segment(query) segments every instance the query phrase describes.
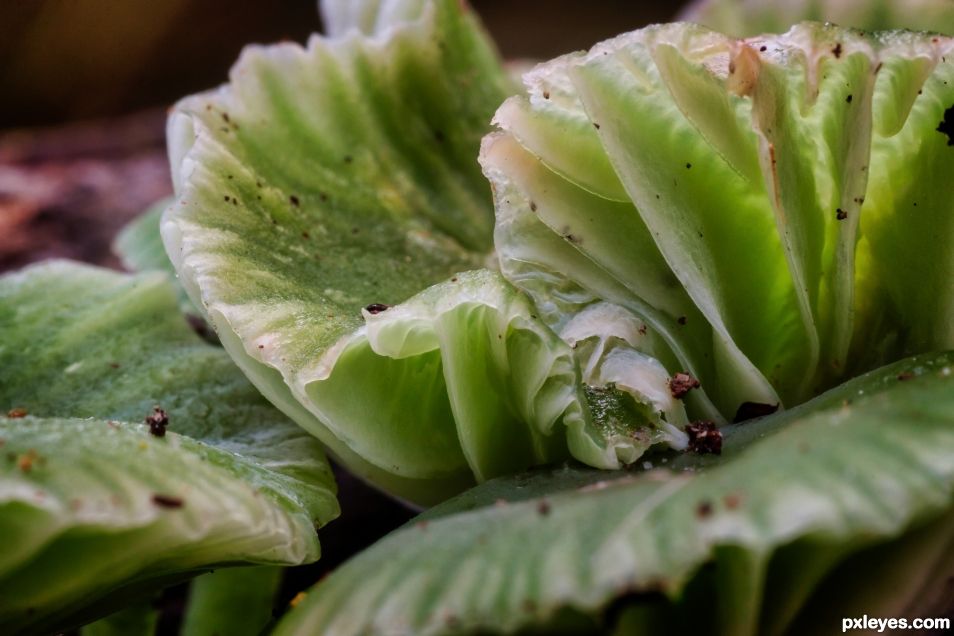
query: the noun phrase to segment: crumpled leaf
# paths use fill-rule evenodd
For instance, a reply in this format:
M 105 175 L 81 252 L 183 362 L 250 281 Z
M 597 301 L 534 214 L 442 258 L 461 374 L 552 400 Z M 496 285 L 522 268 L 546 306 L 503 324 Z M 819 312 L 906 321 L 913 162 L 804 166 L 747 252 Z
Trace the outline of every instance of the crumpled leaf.
M 619 315 L 643 322 L 642 336 L 618 344 L 655 357 L 669 372 L 688 371 L 702 383 L 688 404 L 690 416 L 726 421 L 744 417 L 748 405 L 793 406 L 854 375 L 910 354 L 952 348 L 953 275 L 945 231 L 954 215 L 942 174 L 951 174 L 953 157 L 943 123 L 954 103 L 954 44 L 950 38 L 905 32 L 870 34 L 806 22 L 785 33 L 739 40 L 690 24 L 652 26 L 541 65 L 524 76 L 528 94 L 508 99 L 494 118 L 501 130 L 484 141 L 481 163 L 496 192 L 497 220 L 495 239 L 504 275 L 532 296 L 546 322 L 558 330 L 594 303 L 605 302 L 619 309 L 604 313 L 601 331 L 620 330 Z M 631 392 L 640 401 L 659 388 L 650 383 Z
M 251 387 L 224 352 L 199 340 L 177 309 L 174 289 L 163 274 L 129 275 L 63 261 L 36 265 L 0 279 L 0 411 L 0 432 L 5 458 L 0 464 L 0 534 L 6 547 L 0 559 L 0 629 L 19 633 L 52 631 L 91 620 L 135 597 L 210 567 L 242 563 L 297 564 L 317 560 L 320 551 L 315 529 L 338 515 L 334 481 L 319 444 L 276 411 Z M 159 405 L 168 417 L 168 433 L 143 422 Z
M 547 469 L 491 481 L 434 508 L 347 563 L 316 586 L 281 622 L 275 634 L 494 633 L 534 632 L 655 634 L 660 633 L 741 634 L 824 633 L 837 629 L 841 616 L 932 616 L 951 599 L 944 582 L 954 569 L 949 556 L 954 527 L 954 356 L 949 352 L 906 360 L 850 382 L 798 408 L 751 423 L 727 427 L 723 457 L 656 454 L 643 471 L 614 473 L 574 467 Z
M 169 121 L 170 154 L 178 201 L 165 213 L 161 229 L 168 252 L 187 291 L 215 327 L 224 346 L 266 397 L 318 438 L 353 472 L 397 495 L 421 504 L 437 502 L 483 479 L 567 457 L 570 453 L 595 465 L 615 468 L 634 444 L 625 433 L 609 435 L 589 421 L 571 352 L 536 316 L 533 306 L 495 273 L 475 269 L 491 261 L 493 209 L 489 190 L 475 157 L 494 110 L 508 93 L 509 80 L 474 16 L 456 0 L 324 4 L 334 37 L 313 37 L 305 49 L 292 45 L 247 49 L 223 89 L 183 100 Z

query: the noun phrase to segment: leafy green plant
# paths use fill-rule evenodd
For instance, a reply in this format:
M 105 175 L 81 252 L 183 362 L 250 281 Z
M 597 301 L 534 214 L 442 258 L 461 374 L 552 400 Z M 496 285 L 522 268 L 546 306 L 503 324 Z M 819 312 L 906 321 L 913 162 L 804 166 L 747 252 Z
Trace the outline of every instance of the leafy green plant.
M 812 633 L 851 613 L 924 615 L 946 609 L 954 480 L 952 278 L 950 177 L 954 171 L 954 41 L 945 36 L 905 31 L 871 33 L 738 10 L 746 3 L 712 0 L 692 15 L 740 34 L 785 20 L 785 33 L 737 39 L 687 22 L 646 28 L 537 66 L 514 86 L 477 19 L 458 0 L 325 1 L 326 35 L 307 44 L 247 48 L 224 88 L 184 99 L 170 114 L 168 133 L 175 198 L 149 211 L 118 238 L 117 249 L 128 268 L 165 271 L 128 276 L 64 262 L 38 266 L 0 280 L 0 404 L 10 405 L 0 436 L 10 457 L 0 482 L 0 537 L 18 548 L 0 559 L 0 627 L 17 630 L 63 629 L 136 602 L 170 583 L 222 565 L 297 565 L 319 557 L 315 529 L 338 514 L 333 482 L 320 445 L 354 473 L 394 496 L 434 508 L 324 579 L 277 627 L 278 634 L 338 633 L 575 632 Z M 261 630 L 280 575 L 273 567 L 218 571 L 194 584 L 184 632 Z M 90 628 L 90 633 L 153 629 L 156 615 L 140 603 Z M 895 18 L 884 8 L 855 23 L 867 29 Z M 249 608 L 245 621 L 220 616 L 230 604 Z M 907 594 L 868 582 L 904 579 Z M 182 316 L 212 330 L 203 343 Z
M 51 262 L 0 278 L 0 370 L 0 402 L 9 407 L 0 423 L 4 456 L 0 466 L 0 534 L 5 546 L 0 563 L 0 626 L 7 633 L 52 631 L 87 621 L 152 591 L 217 566 L 258 563 L 291 565 L 316 560 L 320 551 L 315 529 L 338 515 L 334 481 L 318 442 L 278 413 L 249 384 L 222 350 L 205 343 L 192 331 L 179 312 L 173 288 L 160 273 L 132 276 L 68 262 Z

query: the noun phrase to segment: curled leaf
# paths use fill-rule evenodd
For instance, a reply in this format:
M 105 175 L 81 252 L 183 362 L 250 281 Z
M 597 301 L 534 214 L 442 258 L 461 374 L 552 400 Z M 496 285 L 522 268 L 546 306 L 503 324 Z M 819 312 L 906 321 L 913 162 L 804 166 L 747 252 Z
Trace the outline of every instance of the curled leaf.
M 493 480 L 431 510 L 356 557 L 318 584 L 281 622 L 275 634 L 466 633 L 657 633 L 742 634 L 827 633 L 846 615 L 927 616 L 944 608 L 944 582 L 954 569 L 949 556 L 954 516 L 954 417 L 954 358 L 948 353 L 909 360 L 852 381 L 804 406 L 727 430 L 722 458 L 656 455 L 644 471 L 615 473 L 574 467 L 555 468 Z

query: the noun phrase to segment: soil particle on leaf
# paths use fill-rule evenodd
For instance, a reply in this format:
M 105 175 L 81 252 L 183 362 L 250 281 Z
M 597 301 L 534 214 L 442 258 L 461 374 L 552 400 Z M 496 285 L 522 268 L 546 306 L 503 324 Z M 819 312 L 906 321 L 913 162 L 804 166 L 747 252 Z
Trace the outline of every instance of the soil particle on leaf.
M 846 103 L 851 104 L 853 99 L 853 97 L 850 93 L 846 98 Z
M 944 118 L 941 122 L 936 130 L 948 137 L 947 146 L 954 146 L 954 105 L 951 106 L 944 111 Z
M 840 208 L 836 208 L 836 219 L 839 220 L 846 220 L 848 215 L 846 211 Z
M 738 408 L 732 423 L 738 423 L 755 418 L 762 417 L 773 414 L 778 410 L 780 405 L 777 403 L 773 405 L 769 404 L 752 402 L 743 402 Z
M 551 507 L 549 503 L 544 499 L 539 502 L 537 506 L 537 511 L 539 515 L 544 517 L 549 515 L 551 511 Z
M 687 321 L 687 319 L 685 316 L 681 316 L 677 318 L 677 323 L 682 326 L 686 325 Z
M 700 384 L 698 380 L 688 373 L 676 373 L 669 381 L 670 392 L 675 399 L 681 399 L 693 389 L 699 388 Z
M 149 427 L 149 433 L 156 437 L 164 437 L 169 421 L 167 413 L 160 406 L 155 406 L 152 413 L 145 418 L 145 422 Z
M 698 454 L 721 454 L 722 444 L 722 435 L 713 421 L 703 420 L 694 422 L 686 426 L 685 431 L 689 438 L 688 450 Z
M 915 377 L 911 371 L 906 371 L 897 375 L 897 381 L 906 381 L 911 379 Z
M 297 207 L 301 204 L 299 198 L 295 195 L 290 195 L 289 198 L 290 203 L 294 206 Z
M 184 505 L 184 500 L 181 498 L 157 493 L 152 494 L 152 500 L 153 504 L 161 508 L 174 509 L 182 508 Z
M 386 304 L 378 303 L 373 303 L 366 306 L 365 309 L 369 314 L 375 315 L 388 310 L 391 306 Z
M 832 54 L 834 55 L 836 59 L 840 58 L 843 50 L 842 45 L 839 41 L 832 50 Z

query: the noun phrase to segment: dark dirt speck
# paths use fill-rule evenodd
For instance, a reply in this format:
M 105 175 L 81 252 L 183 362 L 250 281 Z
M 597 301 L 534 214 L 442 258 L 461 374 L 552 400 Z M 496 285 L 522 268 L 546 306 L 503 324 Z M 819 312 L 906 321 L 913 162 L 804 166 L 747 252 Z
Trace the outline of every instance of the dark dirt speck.
M 373 303 L 366 306 L 365 309 L 367 312 L 373 315 L 383 312 L 389 309 L 390 305 L 379 303 Z
M 167 413 L 160 406 L 155 406 L 152 413 L 145 418 L 145 422 L 149 427 L 149 433 L 156 437 L 164 437 L 168 426 L 169 420 Z
M 716 426 L 714 422 L 705 420 L 692 423 L 686 426 L 685 430 L 689 438 L 688 450 L 698 454 L 713 454 L 720 455 L 722 448 L 722 435 Z
M 182 508 L 184 505 L 184 501 L 182 498 L 156 493 L 152 497 L 152 503 L 161 508 L 174 509 Z

